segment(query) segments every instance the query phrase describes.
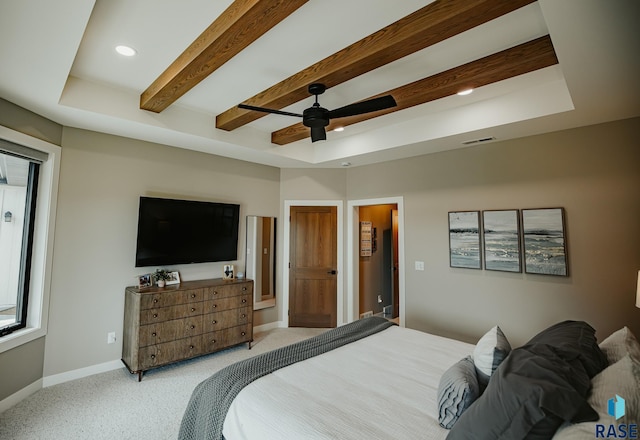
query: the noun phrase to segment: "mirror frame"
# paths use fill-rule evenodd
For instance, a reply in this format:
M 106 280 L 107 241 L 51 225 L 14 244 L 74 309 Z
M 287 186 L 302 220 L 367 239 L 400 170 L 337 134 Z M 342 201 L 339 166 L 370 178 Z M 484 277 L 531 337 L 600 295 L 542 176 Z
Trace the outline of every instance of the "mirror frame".
M 246 222 L 245 268 L 245 277 L 254 281 L 254 287 L 253 310 L 259 310 L 276 306 L 276 234 L 277 218 L 252 215 L 246 215 Z M 268 268 L 269 277 L 268 279 L 270 295 L 264 295 L 262 271 L 262 257 L 266 252 L 269 257 Z M 269 239 L 269 248 L 263 248 L 262 239 L 263 223 L 264 219 L 271 219 L 270 225 L 271 233 Z

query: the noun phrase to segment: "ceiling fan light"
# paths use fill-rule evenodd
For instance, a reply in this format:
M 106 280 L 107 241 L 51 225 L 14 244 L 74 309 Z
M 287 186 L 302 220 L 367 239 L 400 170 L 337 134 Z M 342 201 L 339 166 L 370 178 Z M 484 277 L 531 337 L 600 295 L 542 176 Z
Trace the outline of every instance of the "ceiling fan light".
M 117 45 L 115 49 L 118 53 L 124 56 L 131 57 L 137 54 L 137 51 L 131 47 L 123 45 Z
M 461 96 L 465 96 L 470 94 L 474 91 L 473 90 L 472 88 L 468 88 L 461 91 L 457 92 L 457 95 Z

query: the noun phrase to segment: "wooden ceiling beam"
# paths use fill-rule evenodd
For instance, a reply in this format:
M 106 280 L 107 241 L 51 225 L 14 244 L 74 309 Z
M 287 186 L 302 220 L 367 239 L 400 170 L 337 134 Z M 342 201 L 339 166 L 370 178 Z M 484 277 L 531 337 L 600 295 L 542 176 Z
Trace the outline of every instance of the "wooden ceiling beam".
M 335 86 L 415 52 L 430 46 L 527 5 L 536 0 L 436 0 L 428 5 L 307 68 L 252 97 L 243 102 L 244 104 L 275 109 L 281 109 L 310 96 L 307 90 L 309 84 L 318 82 L 325 84 L 329 88 Z M 230 131 L 263 117 L 264 113 L 232 107 L 216 117 L 216 127 L 225 130 Z
M 398 105 L 393 108 L 351 117 L 332 120 L 326 128 L 327 131 L 359 122 L 452 95 L 469 88 L 476 88 L 557 64 L 558 62 L 550 37 L 545 36 L 437 74 L 371 97 L 367 99 L 390 94 L 394 97 Z M 272 133 L 271 139 L 272 143 L 283 145 L 303 139 L 310 136 L 310 130 L 300 122 Z
M 213 72 L 308 1 L 309 0 L 235 0 L 142 94 L 140 98 L 140 108 L 158 113 L 165 109 Z

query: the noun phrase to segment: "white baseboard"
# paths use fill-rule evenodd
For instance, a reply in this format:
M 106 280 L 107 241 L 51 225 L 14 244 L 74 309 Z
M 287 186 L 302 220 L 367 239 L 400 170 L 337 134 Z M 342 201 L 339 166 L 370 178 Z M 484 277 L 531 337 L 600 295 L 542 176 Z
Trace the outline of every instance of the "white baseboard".
M 42 379 L 38 379 L 38 380 L 20 390 L 6 398 L 0 401 L 0 413 L 2 413 L 13 406 L 35 393 L 43 388 L 42 382 L 43 383 Z
M 288 326 L 282 321 L 275 321 L 277 322 L 273 322 L 254 327 L 254 333 L 257 333 L 271 330 L 277 328 L 285 328 Z
M 115 360 L 104 363 L 67 372 L 45 377 L 43 379 L 43 386 L 44 388 L 66 382 L 101 373 L 114 370 L 121 368 L 125 368 L 123 363 L 119 360 Z

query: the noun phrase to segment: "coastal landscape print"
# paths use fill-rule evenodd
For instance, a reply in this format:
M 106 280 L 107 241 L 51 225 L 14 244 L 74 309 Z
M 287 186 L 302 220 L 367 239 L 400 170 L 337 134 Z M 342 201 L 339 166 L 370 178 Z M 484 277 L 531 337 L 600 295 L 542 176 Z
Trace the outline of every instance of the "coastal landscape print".
M 524 241 L 524 251 L 525 273 L 565 276 L 568 276 L 564 227 L 564 212 L 562 208 L 551 208 L 549 209 L 528 209 L 522 210 L 522 222 Z
M 483 211 L 484 262 L 486 270 L 491 270 L 513 272 L 521 272 L 518 210 L 496 210 L 494 211 Z
M 480 234 L 479 211 L 462 211 L 460 212 L 449 212 L 449 228 L 450 250 L 450 267 L 481 269 Z

